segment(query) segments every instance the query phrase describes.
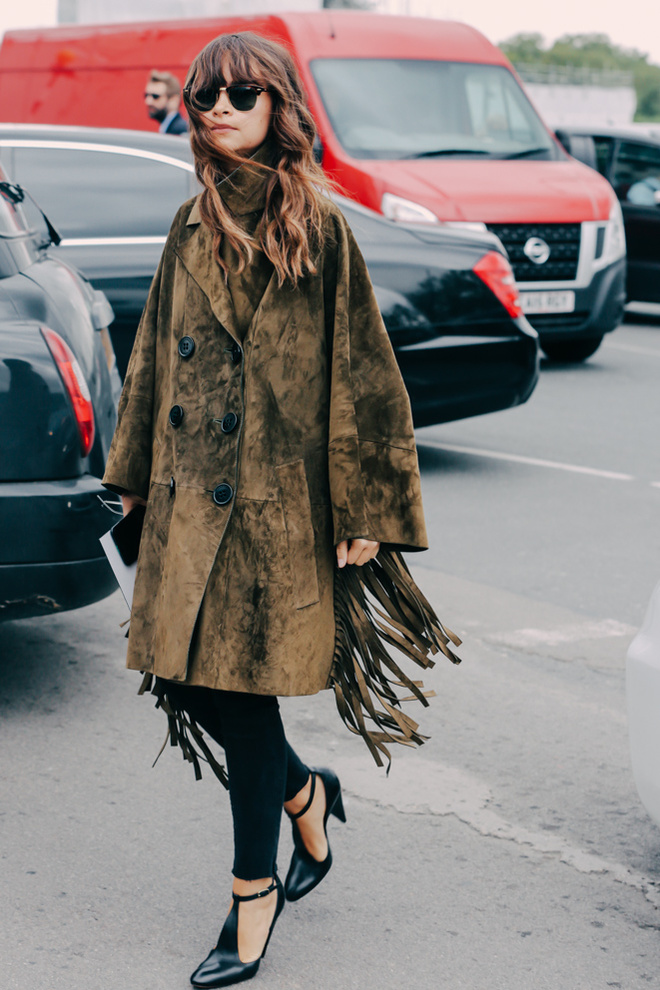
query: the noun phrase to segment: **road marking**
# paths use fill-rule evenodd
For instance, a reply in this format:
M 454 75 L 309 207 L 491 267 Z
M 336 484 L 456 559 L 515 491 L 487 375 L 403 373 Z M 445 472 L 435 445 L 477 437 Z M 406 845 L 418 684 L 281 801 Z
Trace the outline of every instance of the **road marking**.
M 474 456 L 506 461 L 576 473 L 620 481 L 631 481 L 636 480 L 632 475 L 575 465 L 501 452 L 423 439 L 419 441 L 419 446 L 430 446 L 451 452 L 462 453 Z
M 487 636 L 487 641 L 520 648 L 529 648 L 537 646 L 548 646 L 553 647 L 563 644 L 579 642 L 584 640 L 601 639 L 613 637 L 624 637 L 629 639 L 637 633 L 637 628 L 613 619 L 605 619 L 565 625 L 554 629 L 545 629 L 525 628 L 502 633 L 497 633 Z
M 583 874 L 603 875 L 640 893 L 655 907 L 660 907 L 660 890 L 654 876 L 641 873 L 618 861 L 609 859 L 575 845 L 571 839 L 560 834 L 525 827 L 522 823 L 510 821 L 492 808 L 493 794 L 486 781 L 464 770 L 428 760 L 415 754 L 415 761 L 406 760 L 401 756 L 388 777 L 360 757 L 335 758 L 335 766 L 341 776 L 344 792 L 361 801 L 367 801 L 383 808 L 392 808 L 403 814 L 445 817 L 452 815 L 482 836 L 507 841 L 520 848 L 524 855 L 542 863 L 550 856 Z

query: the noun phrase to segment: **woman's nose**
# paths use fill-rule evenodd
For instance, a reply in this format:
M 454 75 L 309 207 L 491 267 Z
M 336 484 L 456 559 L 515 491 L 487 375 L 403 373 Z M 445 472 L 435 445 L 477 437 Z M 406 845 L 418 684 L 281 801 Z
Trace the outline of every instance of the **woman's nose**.
M 226 91 L 221 91 L 218 96 L 216 103 L 212 111 L 214 113 L 222 113 L 230 111 L 232 109 L 230 100 Z

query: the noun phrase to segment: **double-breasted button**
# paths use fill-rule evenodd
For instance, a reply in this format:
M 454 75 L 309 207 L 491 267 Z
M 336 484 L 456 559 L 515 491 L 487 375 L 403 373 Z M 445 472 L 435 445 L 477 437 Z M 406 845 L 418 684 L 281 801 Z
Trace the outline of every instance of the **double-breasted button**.
M 195 340 L 190 336 L 186 335 L 181 338 L 178 344 L 178 353 L 182 359 L 187 359 L 191 357 L 195 349 Z
M 172 427 L 179 428 L 184 417 L 184 411 L 181 405 L 176 404 L 171 409 L 169 413 L 169 421 Z
M 169 484 L 169 494 L 170 498 L 174 497 L 176 489 L 176 485 L 175 480 L 173 476 L 171 476 Z
M 225 433 L 229 433 L 234 430 L 238 422 L 238 416 L 233 412 L 228 412 L 223 418 L 221 422 L 221 430 Z
M 230 502 L 233 496 L 233 490 L 230 484 L 223 483 L 219 485 L 214 489 L 212 497 L 214 502 L 218 505 L 222 506 Z
M 231 353 L 232 359 L 234 364 L 238 364 L 242 358 L 242 349 L 239 344 L 235 342 L 231 349 Z

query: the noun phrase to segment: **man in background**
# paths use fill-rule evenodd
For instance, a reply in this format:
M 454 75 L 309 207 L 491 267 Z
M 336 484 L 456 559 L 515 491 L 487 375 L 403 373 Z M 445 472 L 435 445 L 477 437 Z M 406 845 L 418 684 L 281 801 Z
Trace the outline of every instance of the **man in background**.
M 151 119 L 159 122 L 159 132 L 169 134 L 180 135 L 188 133 L 188 124 L 179 112 L 181 89 L 179 81 L 172 73 L 152 70 L 146 88 L 144 98 L 147 111 Z

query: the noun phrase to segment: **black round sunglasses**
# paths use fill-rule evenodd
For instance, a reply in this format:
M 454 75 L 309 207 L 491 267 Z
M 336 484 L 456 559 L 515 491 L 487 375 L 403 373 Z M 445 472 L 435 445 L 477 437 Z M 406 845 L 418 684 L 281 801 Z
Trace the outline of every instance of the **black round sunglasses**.
M 187 87 L 182 91 L 187 104 L 199 112 L 208 112 L 215 106 L 222 92 L 226 92 L 232 107 L 241 112 L 251 111 L 255 106 L 260 93 L 268 91 L 266 87 L 247 84 L 237 84 L 222 87 L 202 87 L 198 89 Z

